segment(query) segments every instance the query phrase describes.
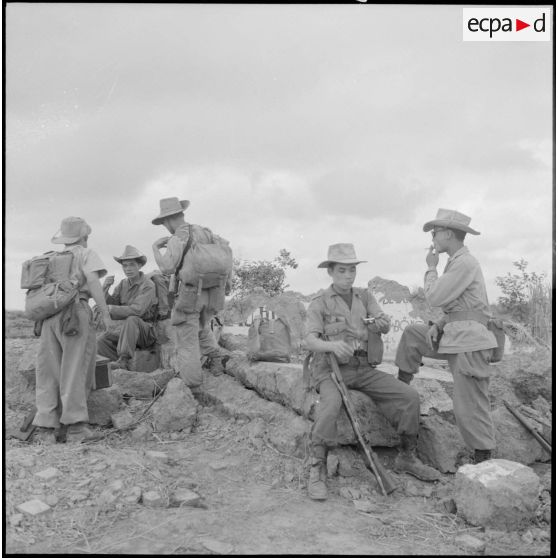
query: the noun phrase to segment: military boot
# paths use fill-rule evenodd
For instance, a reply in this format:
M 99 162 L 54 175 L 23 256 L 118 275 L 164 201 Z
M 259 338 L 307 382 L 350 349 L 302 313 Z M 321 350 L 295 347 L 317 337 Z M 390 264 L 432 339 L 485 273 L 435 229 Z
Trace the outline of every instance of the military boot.
M 423 463 L 416 455 L 417 441 L 417 436 L 407 435 L 402 434 L 401 437 L 401 444 L 399 452 L 394 464 L 394 469 L 398 472 L 405 472 L 410 474 L 423 481 L 431 482 L 439 480 L 441 476 L 437 470 Z
M 475 449 L 474 452 L 474 456 L 473 458 L 474 464 L 477 464 L 487 460 L 491 459 L 491 450 L 483 450 Z
M 400 369 L 398 371 L 398 379 L 403 382 L 409 385 L 413 378 L 413 374 L 407 372 Z
M 327 472 L 325 459 L 312 458 L 308 483 L 308 494 L 311 499 L 320 500 L 326 500 L 328 496 L 326 482 Z

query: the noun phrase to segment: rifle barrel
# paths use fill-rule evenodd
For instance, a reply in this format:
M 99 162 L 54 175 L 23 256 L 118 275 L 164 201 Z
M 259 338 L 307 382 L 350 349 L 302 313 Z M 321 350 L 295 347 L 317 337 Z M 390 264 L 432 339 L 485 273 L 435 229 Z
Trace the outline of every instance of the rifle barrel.
M 533 436 L 546 451 L 550 454 L 552 453 L 552 446 L 534 429 L 529 425 L 521 413 L 515 409 L 511 407 L 508 402 L 504 400 L 504 403 L 506 407 L 514 416 Z

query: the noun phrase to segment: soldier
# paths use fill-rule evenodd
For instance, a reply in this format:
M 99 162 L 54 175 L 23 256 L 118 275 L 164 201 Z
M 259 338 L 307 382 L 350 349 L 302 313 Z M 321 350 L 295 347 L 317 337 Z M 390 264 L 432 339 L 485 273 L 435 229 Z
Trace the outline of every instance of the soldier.
M 153 251 L 155 259 L 162 273 L 169 275 L 178 273 L 180 278 L 178 295 L 171 313 L 171 323 L 175 328 L 178 348 L 177 355 L 178 367 L 182 378 L 189 387 L 194 388 L 201 385 L 202 378 L 200 348 L 201 341 L 203 349 L 203 355 L 209 358 L 222 358 L 225 365 L 230 353 L 219 346 L 209 327 L 210 319 L 224 307 L 225 295 L 230 289 L 232 279 L 230 271 L 223 284 L 209 288 L 200 288 L 199 284 L 190 283 L 187 277 L 193 273 L 190 260 L 186 256 L 193 243 L 207 244 L 217 239 L 227 243 L 206 227 L 185 223 L 184 212 L 191 203 L 187 200 L 180 200 L 176 197 L 160 199 L 160 214 L 151 222 L 155 225 L 164 225 L 172 236 L 163 237 L 154 242 Z M 165 253 L 161 252 L 161 248 L 166 248 Z M 192 237 L 189 246 L 190 230 Z
M 126 278 L 118 284 L 112 295 L 108 292 L 114 281 L 114 276 L 107 276 L 103 285 L 103 289 L 111 318 L 115 320 L 123 320 L 123 325 L 120 332 L 106 331 L 97 341 L 97 352 L 113 361 L 110 365 L 113 369 L 129 369 L 129 363 L 137 348 L 145 349 L 154 345 L 157 339 L 154 329 L 153 322 L 157 316 L 157 300 L 155 284 L 140 269 L 146 264 L 147 258 L 136 248 L 128 244 L 120 257 L 114 256 L 115 260 L 121 264 Z
M 389 317 L 382 312 L 372 294 L 363 289 L 353 289 L 356 273 L 356 266 L 363 261 L 357 259 L 353 244 L 334 244 L 329 247 L 328 259 L 319 264 L 318 268 L 326 268 L 332 280 L 332 285 L 311 301 L 307 313 L 307 332 L 306 341 L 308 348 L 316 354 L 311 369 L 312 383 L 321 396 L 310 437 L 311 465 L 308 489 L 310 499 L 327 499 L 326 474 L 327 448 L 337 443 L 336 421 L 342 405 L 342 399 L 331 377 L 330 363 L 325 353 L 332 352 L 337 359 L 344 382 L 348 388 L 359 390 L 371 397 L 400 435 L 401 445 L 395 464 L 396 470 L 409 473 L 424 481 L 434 481 L 440 478 L 438 471 L 422 463 L 416 455 L 419 421 L 419 397 L 416 391 L 401 383 L 394 377 L 377 369 L 368 362 L 368 333 L 388 333 L 390 326 Z M 372 321 L 364 321 L 371 317 L 376 319 Z
M 464 244 L 465 234 L 481 234 L 469 226 L 471 218 L 455 210 L 439 209 L 435 219 L 426 223 L 422 230 L 432 233 L 432 244 L 426 257 L 427 269 L 424 280 L 424 291 L 427 302 L 434 307 L 441 307 L 444 312 L 443 319 L 429 325 L 413 324 L 405 328 L 397 349 L 395 362 L 399 369 L 398 378 L 408 384 L 419 370 L 423 357 L 448 360 L 454 383 L 453 396 L 454 413 L 457 425 L 467 446 L 474 451 L 474 462 L 478 463 L 491 458 L 491 451 L 495 446 L 494 430 L 490 412 L 489 387 L 490 365 L 493 348 L 497 347 L 496 336 L 486 328 L 490 315 L 484 278 L 479 264 Z M 447 253 L 449 257 L 442 276 L 438 276 L 439 253 Z
M 80 286 L 78 300 L 58 313 L 44 320 L 42 324 L 36 371 L 36 414 L 32 423 L 38 427 L 38 438 L 53 441 L 55 436 L 58 441 L 78 442 L 93 435 L 88 426 L 89 419 L 87 401 L 92 385 L 96 362 L 96 334 L 93 324 L 92 311 L 87 301 L 92 296 L 97 304 L 105 327 L 110 324 L 110 317 L 99 279 L 106 274 L 106 270 L 97 253 L 87 247 L 91 228 L 81 217 L 69 217 L 62 220 L 59 232 L 51 239 L 54 244 L 64 244 L 64 249 L 73 253 L 70 278 Z M 73 322 L 72 331 L 67 330 L 69 321 Z

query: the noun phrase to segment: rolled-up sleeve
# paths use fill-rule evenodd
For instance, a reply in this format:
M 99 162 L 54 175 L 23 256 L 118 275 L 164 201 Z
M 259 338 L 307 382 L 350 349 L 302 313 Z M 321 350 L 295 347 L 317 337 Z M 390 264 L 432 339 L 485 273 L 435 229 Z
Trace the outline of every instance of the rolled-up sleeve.
M 320 300 L 313 300 L 310 304 L 307 310 L 306 324 L 305 331 L 305 336 L 306 336 L 312 333 L 318 335 L 323 334 L 324 330 L 324 324 L 322 312 L 322 305 Z

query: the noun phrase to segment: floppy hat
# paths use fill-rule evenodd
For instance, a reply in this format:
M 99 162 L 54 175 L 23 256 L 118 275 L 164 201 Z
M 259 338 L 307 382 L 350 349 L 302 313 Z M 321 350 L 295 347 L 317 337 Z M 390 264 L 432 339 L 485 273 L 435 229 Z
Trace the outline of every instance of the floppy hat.
M 160 214 L 156 218 L 152 220 L 152 224 L 157 225 L 161 224 L 165 217 L 177 214 L 182 212 L 190 205 L 190 201 L 186 200 L 181 200 L 179 201 L 177 197 L 173 197 L 169 198 L 165 198 L 160 200 Z
M 116 261 L 121 264 L 125 260 L 140 260 L 140 266 L 144 266 L 147 260 L 145 255 L 141 253 L 138 249 L 130 245 L 126 245 L 123 253 L 120 257 L 112 256 Z
M 444 209 L 440 208 L 437 213 L 436 218 L 424 224 L 423 231 L 426 232 L 437 226 L 460 230 L 475 235 L 480 235 L 480 232 L 476 231 L 468 226 L 471 221 L 471 218 L 455 210 Z
M 51 242 L 57 244 L 71 244 L 90 234 L 92 230 L 85 220 L 79 217 L 68 217 L 62 220 L 59 231 L 52 237 Z
M 358 260 L 355 251 L 353 244 L 347 243 L 341 243 L 337 244 L 329 245 L 327 259 L 319 264 L 317 268 L 326 268 L 331 263 L 338 263 L 350 265 L 353 265 L 366 262 L 367 261 Z

